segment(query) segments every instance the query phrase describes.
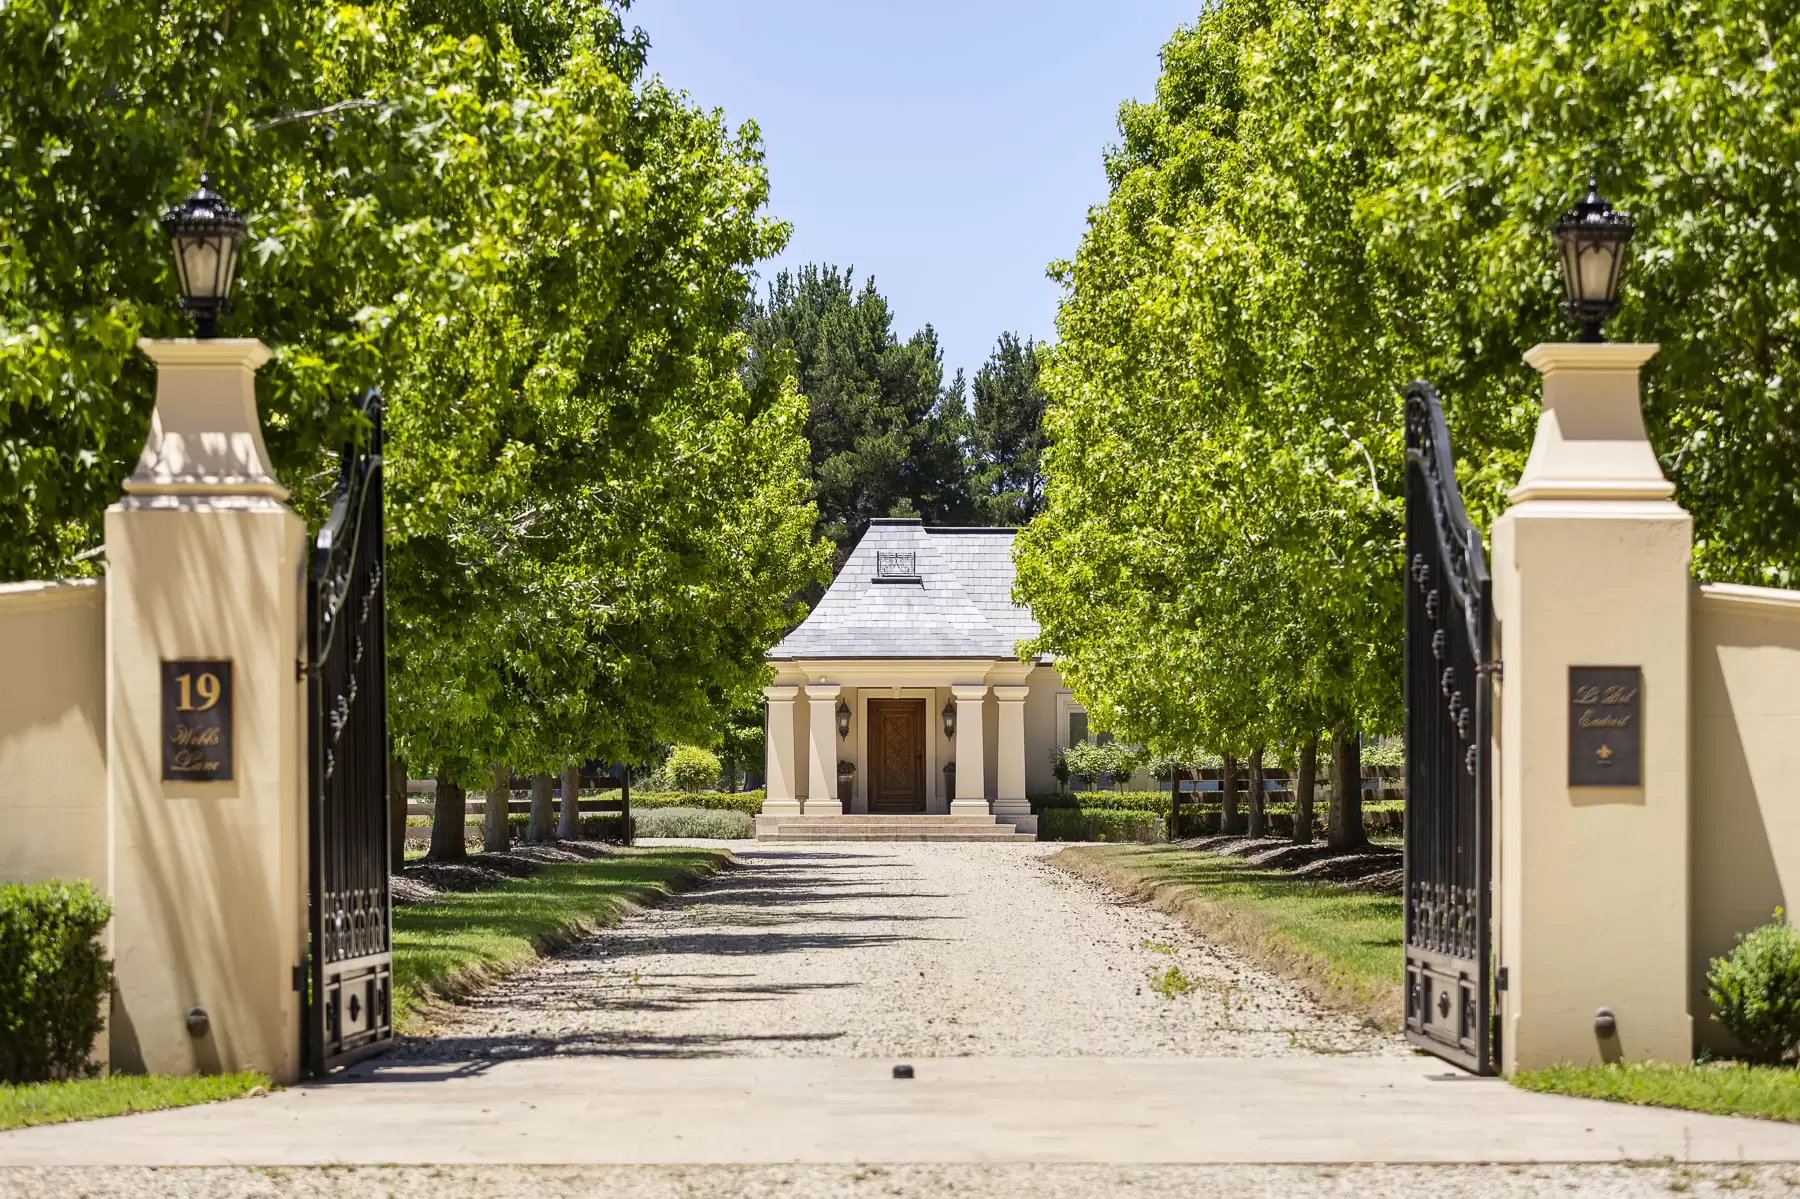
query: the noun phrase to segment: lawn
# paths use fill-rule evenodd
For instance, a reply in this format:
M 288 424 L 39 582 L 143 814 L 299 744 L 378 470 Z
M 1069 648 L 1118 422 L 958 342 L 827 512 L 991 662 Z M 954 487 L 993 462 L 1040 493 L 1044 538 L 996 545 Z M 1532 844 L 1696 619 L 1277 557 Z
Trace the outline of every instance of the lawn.
M 430 1002 L 458 998 L 594 930 L 617 923 L 625 913 L 711 878 L 731 861 L 728 851 L 703 848 L 672 847 L 614 852 L 588 861 L 548 864 L 535 873 L 483 891 L 446 894 L 426 904 L 398 906 L 394 909 L 394 1013 L 399 1031 L 414 1031 Z
M 256 1088 L 270 1088 L 270 1079 L 256 1071 L 229 1075 L 182 1077 L 130 1075 L 34 1084 L 0 1084 L 0 1130 L 73 1120 L 81 1120 L 192 1105 L 242 1097 Z
M 1800 1123 L 1800 1073 L 1790 1066 L 1754 1066 L 1738 1063 L 1717 1062 L 1700 1064 L 1640 1063 L 1578 1067 L 1562 1066 L 1519 1073 L 1510 1080 L 1522 1089 L 1636 1104 Z
M 1136 897 L 1161 910 L 1178 915 L 1195 928 L 1244 949 L 1268 969 L 1303 982 L 1324 1002 L 1362 1012 L 1390 1031 L 1399 1031 L 1403 1016 L 1400 980 L 1403 974 L 1403 901 L 1397 896 L 1357 892 L 1331 883 L 1299 880 L 1280 870 L 1259 867 L 1232 856 L 1212 855 L 1172 847 L 1120 845 L 1071 847 L 1050 860 L 1053 864 Z

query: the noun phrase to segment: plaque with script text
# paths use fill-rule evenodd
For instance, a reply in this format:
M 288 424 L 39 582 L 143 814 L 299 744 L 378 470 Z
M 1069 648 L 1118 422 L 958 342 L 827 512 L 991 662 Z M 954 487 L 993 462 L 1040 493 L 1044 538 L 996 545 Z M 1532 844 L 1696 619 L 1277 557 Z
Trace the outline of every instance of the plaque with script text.
M 233 680 L 231 660 L 174 660 L 161 662 L 163 781 L 230 781 L 233 777 L 232 718 L 233 710 Z
M 1642 672 L 1640 667 L 1570 667 L 1570 714 L 1569 785 L 1588 787 L 1637 787 L 1642 785 Z

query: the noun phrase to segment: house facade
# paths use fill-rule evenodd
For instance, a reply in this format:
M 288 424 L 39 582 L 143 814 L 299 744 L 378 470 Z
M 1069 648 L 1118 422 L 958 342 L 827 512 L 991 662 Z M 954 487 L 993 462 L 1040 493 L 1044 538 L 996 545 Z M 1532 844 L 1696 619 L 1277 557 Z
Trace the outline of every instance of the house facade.
M 1019 658 L 1017 644 L 1039 632 L 1028 611 L 1012 603 L 1014 529 L 927 528 L 919 519 L 875 519 L 808 620 L 768 653 L 776 679 L 767 689 L 766 816 L 830 817 L 917 813 L 993 817 L 1024 832 L 1036 832 L 1027 795 L 1056 790 L 1053 755 L 1085 718 L 1048 658 Z

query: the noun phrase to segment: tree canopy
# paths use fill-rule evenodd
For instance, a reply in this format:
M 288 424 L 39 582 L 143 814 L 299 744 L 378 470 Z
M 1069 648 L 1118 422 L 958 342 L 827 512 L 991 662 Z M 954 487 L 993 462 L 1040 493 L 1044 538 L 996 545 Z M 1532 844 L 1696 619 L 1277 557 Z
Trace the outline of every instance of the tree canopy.
M 8 52 L 0 78 L 0 578 L 70 573 L 141 446 L 152 402 L 152 375 L 136 338 L 185 335 L 168 252 L 154 222 L 206 169 L 251 222 L 229 335 L 260 336 L 277 352 L 258 380 L 268 444 L 301 512 L 317 520 L 328 499 L 334 450 L 357 430 L 353 401 L 370 384 L 386 393 L 393 709 L 401 754 L 473 783 L 494 759 L 543 769 L 580 756 L 626 756 L 711 729 L 761 681 L 763 649 L 798 617 L 792 601 L 823 569 L 806 492 L 803 400 L 782 375 L 743 380 L 752 264 L 780 248 L 787 229 L 762 214 L 768 191 L 755 126 L 735 132 L 643 73 L 644 43 L 605 2 L 566 0 L 524 7 L 471 0 L 393 0 L 358 6 L 124 6 L 28 0 L 0 11 Z
M 1043 419 L 1047 400 L 1039 381 L 1039 351 L 1034 339 L 1020 340 L 1014 332 L 1003 333 L 992 353 L 976 374 L 973 386 L 973 407 L 970 423 L 971 492 L 974 503 L 992 525 L 1021 526 L 1042 510 L 1044 481 L 1041 457 L 1044 440 Z
M 1664 343 L 1645 377 L 1647 426 L 1697 530 L 1696 572 L 1713 579 L 1789 586 L 1800 576 L 1799 211 L 1791 202 L 1800 157 L 1794 7 L 1780 4 L 1414 0 L 1221 0 L 1167 44 L 1155 101 L 1121 108 L 1121 142 L 1107 154 L 1111 192 L 1061 276 L 1067 290 L 1043 384 L 1049 395 L 1046 510 L 1020 537 L 1018 590 L 1045 630 L 1031 649 L 1051 652 L 1100 725 L 1160 748 L 1295 743 L 1319 728 L 1394 728 L 1400 704 L 1402 388 L 1414 376 L 1435 380 L 1445 398 L 1464 493 L 1483 526 L 1501 510 L 1535 428 L 1537 379 L 1519 357 L 1532 343 L 1572 336 L 1555 311 L 1560 287 L 1546 229 L 1597 169 L 1603 191 L 1639 222 L 1613 337 Z
M 960 374 L 946 387 L 937 336 L 929 325 L 904 340 L 894 330 L 891 310 L 872 277 L 857 289 L 853 269 L 813 264 L 777 275 L 746 321 L 753 351 L 749 375 L 754 385 L 770 374 L 792 372 L 808 405 L 806 429 L 820 532 L 844 551 L 860 537 L 871 518 L 907 514 L 941 524 L 969 524 L 974 516 L 967 489 L 964 441 L 967 415 L 965 389 Z

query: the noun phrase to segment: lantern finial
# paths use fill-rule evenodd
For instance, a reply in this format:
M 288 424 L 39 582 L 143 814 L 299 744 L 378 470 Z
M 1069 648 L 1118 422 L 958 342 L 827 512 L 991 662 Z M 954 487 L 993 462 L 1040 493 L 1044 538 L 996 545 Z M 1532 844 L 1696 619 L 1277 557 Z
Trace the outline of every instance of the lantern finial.
M 229 296 L 246 227 L 244 217 L 215 191 L 209 174 L 203 172 L 198 189 L 184 201 L 164 214 L 159 223 L 174 251 L 182 294 L 181 307 L 194 317 L 197 338 L 209 338 L 218 336 L 218 317 L 233 310 Z
M 1602 342 L 1601 326 L 1617 311 L 1618 280 L 1626 248 L 1636 230 L 1629 216 L 1614 209 L 1599 193 L 1597 168 L 1591 170 L 1588 194 L 1552 226 L 1552 236 L 1562 262 L 1566 295 L 1562 312 L 1581 327 L 1580 342 Z

